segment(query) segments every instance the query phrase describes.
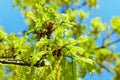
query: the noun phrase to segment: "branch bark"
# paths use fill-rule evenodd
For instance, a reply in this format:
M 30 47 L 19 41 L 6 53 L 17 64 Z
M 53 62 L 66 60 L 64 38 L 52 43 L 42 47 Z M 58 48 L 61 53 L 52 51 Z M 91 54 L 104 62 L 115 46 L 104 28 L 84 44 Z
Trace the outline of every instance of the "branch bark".
M 31 63 L 28 63 L 21 60 L 9 59 L 0 59 L 0 63 L 5 64 L 12 64 L 22 66 L 29 66 L 30 68 Z M 44 65 L 39 64 L 35 64 L 34 67 L 39 67 Z

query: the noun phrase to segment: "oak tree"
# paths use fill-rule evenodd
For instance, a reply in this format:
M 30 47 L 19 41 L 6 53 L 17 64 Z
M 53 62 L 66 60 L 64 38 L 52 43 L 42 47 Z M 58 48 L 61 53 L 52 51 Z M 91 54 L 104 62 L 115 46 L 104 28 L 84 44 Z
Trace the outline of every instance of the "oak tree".
M 97 6 L 98 0 L 83 0 L 85 1 L 79 0 L 24 0 L 14 0 L 15 4 L 14 3 L 13 8 L 19 7 L 21 14 L 25 17 L 28 28 L 27 30 L 23 31 L 23 35 L 17 35 L 14 33 L 7 34 L 3 28 L 0 28 L 0 79 L 2 80 L 6 79 L 13 80 L 80 80 L 86 76 L 86 74 L 92 74 L 96 73 L 101 74 L 103 70 L 104 69 L 113 74 L 113 79 L 116 80 L 120 80 L 120 53 L 117 53 L 113 50 L 115 49 L 114 44 L 120 41 L 120 28 L 119 30 L 120 24 L 120 17 L 118 16 L 112 18 L 110 22 L 112 24 L 108 24 L 104 23 L 100 17 L 98 17 L 91 19 L 91 23 L 89 26 L 84 23 L 83 23 L 89 15 L 90 14 L 89 10 L 85 12 L 82 8 L 85 6 L 89 8 L 90 9 L 97 9 Z M 97 40 L 102 34 L 103 32 L 105 36 L 106 37 L 101 37 L 102 42 L 101 46 L 96 45 Z M 112 40 L 109 38 L 115 35 L 119 36 L 114 40 Z M 70 6 L 74 5 L 74 7 Z

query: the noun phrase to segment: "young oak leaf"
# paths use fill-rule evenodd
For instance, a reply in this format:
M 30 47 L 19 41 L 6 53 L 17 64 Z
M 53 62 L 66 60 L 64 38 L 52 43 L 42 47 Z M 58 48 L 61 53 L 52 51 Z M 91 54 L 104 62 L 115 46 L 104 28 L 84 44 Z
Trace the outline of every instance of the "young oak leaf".
M 35 63 L 36 65 L 36 62 L 40 60 L 43 55 L 46 54 L 46 51 L 40 51 L 42 52 L 38 52 L 32 56 L 31 61 L 31 65 L 32 67 Z

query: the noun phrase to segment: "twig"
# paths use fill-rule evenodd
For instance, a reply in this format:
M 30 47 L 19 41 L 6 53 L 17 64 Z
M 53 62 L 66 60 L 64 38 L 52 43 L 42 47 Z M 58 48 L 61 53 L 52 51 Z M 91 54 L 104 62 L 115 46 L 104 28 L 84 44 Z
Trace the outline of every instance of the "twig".
M 32 64 L 22 61 L 23 60 L 19 60 L 11 59 L 13 60 L 9 59 L 0 59 L 0 63 L 5 64 L 11 64 L 23 66 L 30 66 Z M 36 64 L 33 66 L 38 67 L 42 66 L 44 65 Z
M 110 72 L 113 76 L 113 74 L 109 68 L 104 65 L 97 62 L 98 65 L 103 68 L 108 72 Z
M 70 9 L 73 10 L 77 8 L 79 8 L 79 9 L 85 6 L 86 4 L 86 2 L 81 3 L 83 4 L 77 6 L 73 8 Z M 68 7 L 63 7 L 64 10 L 61 11 L 61 13 L 66 13 L 64 12 L 70 8 L 70 6 L 66 6 Z
M 81 3 L 83 4 L 77 6 L 73 8 L 70 8 L 73 10 L 77 8 L 79 8 L 79 9 L 85 6 L 86 4 L 86 2 Z
M 110 43 L 106 45 L 103 45 L 99 47 L 94 49 L 95 50 L 102 49 L 100 48 L 105 48 L 107 46 L 111 45 L 120 41 L 120 39 L 116 39 L 118 40 L 115 40 Z
M 114 31 L 110 33 L 110 36 L 107 35 L 104 39 L 103 37 L 103 40 L 102 45 L 104 45 L 105 40 L 109 38 L 109 37 L 115 33 Z

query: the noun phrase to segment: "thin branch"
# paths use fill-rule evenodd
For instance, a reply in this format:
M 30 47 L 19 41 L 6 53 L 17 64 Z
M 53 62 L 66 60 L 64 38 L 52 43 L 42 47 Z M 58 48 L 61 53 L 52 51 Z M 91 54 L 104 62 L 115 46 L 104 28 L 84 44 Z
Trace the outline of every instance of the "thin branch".
M 14 35 L 18 36 L 21 36 L 25 35 L 26 31 L 26 30 L 19 32 L 16 34 Z
M 29 68 L 31 64 L 23 61 L 21 60 L 9 59 L 0 59 L 0 63 L 5 64 L 11 64 L 23 66 L 29 66 Z M 39 67 L 44 65 L 38 64 L 33 65 L 36 67 Z
M 102 49 L 100 48 L 105 48 L 105 47 L 116 43 L 120 41 L 120 39 L 116 39 L 118 40 L 115 40 L 110 43 L 106 45 L 104 45 L 94 49 L 95 50 Z
M 70 8 L 73 10 L 77 8 L 79 9 L 85 6 L 86 4 L 86 2 L 81 3 L 83 4 L 77 6 L 73 8 Z
M 120 41 L 120 37 L 119 39 L 113 41 L 106 46 L 108 46 L 116 43 Z
M 109 68 L 104 65 L 97 62 L 97 64 L 108 72 L 110 72 L 113 76 L 113 74 Z
M 104 44 L 103 46 L 98 47 L 93 50 L 95 50 L 102 49 L 100 48 L 105 48 Z
M 81 3 L 83 4 L 77 6 L 73 8 L 71 8 L 69 7 L 71 6 L 63 7 L 64 10 L 61 11 L 61 13 L 66 13 L 64 12 L 70 8 L 71 10 L 77 9 L 78 8 L 79 9 L 85 6 L 86 4 L 86 2 Z
M 108 35 L 104 38 L 103 39 L 102 45 L 104 45 L 105 40 L 107 39 L 112 35 L 116 33 L 114 31 L 110 33 L 110 35 Z

